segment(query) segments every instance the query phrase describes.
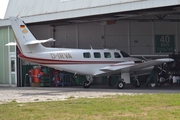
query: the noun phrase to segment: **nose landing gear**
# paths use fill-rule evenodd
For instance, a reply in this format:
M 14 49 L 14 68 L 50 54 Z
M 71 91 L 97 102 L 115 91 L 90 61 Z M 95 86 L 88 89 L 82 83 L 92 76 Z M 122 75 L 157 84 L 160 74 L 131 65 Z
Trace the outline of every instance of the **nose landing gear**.
M 83 85 L 83 88 L 89 88 L 91 83 L 93 82 L 93 77 L 91 76 L 86 76 L 86 79 L 88 79 L 84 81 L 82 85 Z

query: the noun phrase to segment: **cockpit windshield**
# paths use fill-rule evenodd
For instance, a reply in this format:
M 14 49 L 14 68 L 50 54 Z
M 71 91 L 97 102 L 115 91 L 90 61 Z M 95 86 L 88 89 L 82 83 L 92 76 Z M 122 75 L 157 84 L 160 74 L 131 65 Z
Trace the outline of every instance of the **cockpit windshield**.
M 123 57 L 130 57 L 129 54 L 125 53 L 124 51 L 120 51 L 120 53 L 121 53 Z

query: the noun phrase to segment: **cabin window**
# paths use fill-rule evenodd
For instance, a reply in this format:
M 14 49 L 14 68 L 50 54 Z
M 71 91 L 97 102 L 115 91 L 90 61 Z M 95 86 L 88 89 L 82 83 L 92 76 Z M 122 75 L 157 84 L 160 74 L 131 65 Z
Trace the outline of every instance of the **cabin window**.
M 105 58 L 111 58 L 111 54 L 109 52 L 105 52 L 104 55 Z
M 94 58 L 101 58 L 101 54 L 97 52 L 94 53 Z
M 120 53 L 121 53 L 123 57 L 130 57 L 129 54 L 125 53 L 124 51 L 120 51 Z
M 117 58 L 121 58 L 120 54 L 118 52 L 114 52 L 114 57 Z
M 84 58 L 90 58 L 91 57 L 90 53 L 86 52 L 88 53 L 83 53 Z

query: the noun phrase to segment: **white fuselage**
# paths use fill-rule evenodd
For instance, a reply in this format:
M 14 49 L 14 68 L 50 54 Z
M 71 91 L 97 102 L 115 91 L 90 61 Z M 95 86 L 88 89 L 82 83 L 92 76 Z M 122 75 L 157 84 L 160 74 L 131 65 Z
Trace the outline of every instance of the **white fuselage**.
M 108 50 L 96 49 L 98 50 L 93 49 L 87 50 L 89 49 L 77 49 L 55 48 L 48 48 L 43 46 L 42 43 L 53 41 L 55 40 L 51 38 L 46 40 L 37 40 L 22 20 L 16 17 L 10 17 L 11 26 L 16 37 L 15 36 L 16 43 L 18 47 L 20 52 L 19 57 L 24 60 L 27 61 L 50 67 L 69 72 L 76 74 L 86 75 L 87 77 L 87 81 L 83 82 L 83 87 L 88 88 L 93 79 L 92 80 L 92 76 L 110 76 L 118 74 L 121 74 L 121 81 L 118 82 L 118 86 L 117 87 L 122 89 L 124 87 L 124 83 L 130 83 L 130 74 L 133 75 L 137 74 L 140 71 L 147 70 L 145 71 L 152 69 L 151 65 L 152 66 L 160 64 L 167 62 L 173 61 L 174 60 L 166 59 L 160 59 L 144 62 L 140 59 L 130 57 L 129 55 L 122 51 L 118 50 Z M 137 80 L 137 86 L 139 86 L 139 82 Z
M 34 54 L 28 53 L 24 54 L 24 57 L 23 55 L 19 55 L 20 57 L 21 58 L 27 61 L 40 64 L 44 66 L 46 66 L 73 73 L 85 75 L 91 75 L 93 76 L 98 73 L 99 74 L 106 74 L 106 72 L 100 70 L 101 68 L 119 63 L 123 62 L 132 61 L 140 61 L 140 59 L 130 57 L 125 53 L 119 50 L 107 50 L 81 49 L 67 49 L 59 48 L 61 49 L 55 48 L 53 48 L 48 51 L 49 52 L 45 52 L 33 53 Z M 130 64 L 128 65 L 132 65 L 134 64 Z

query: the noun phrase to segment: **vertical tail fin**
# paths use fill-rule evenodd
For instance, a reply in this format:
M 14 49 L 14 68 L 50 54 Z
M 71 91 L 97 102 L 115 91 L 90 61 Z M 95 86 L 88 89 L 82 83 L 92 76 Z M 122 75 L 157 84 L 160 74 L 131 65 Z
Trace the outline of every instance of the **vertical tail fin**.
M 30 31 L 22 20 L 16 17 L 10 17 L 10 19 L 11 25 L 15 35 L 16 41 L 17 44 L 21 52 L 23 53 L 36 52 L 41 51 L 45 48 L 40 44 L 39 43 L 37 44 L 29 45 L 29 44 L 27 45 L 26 43 L 31 42 L 35 42 L 39 41 L 37 40 L 36 39 Z

